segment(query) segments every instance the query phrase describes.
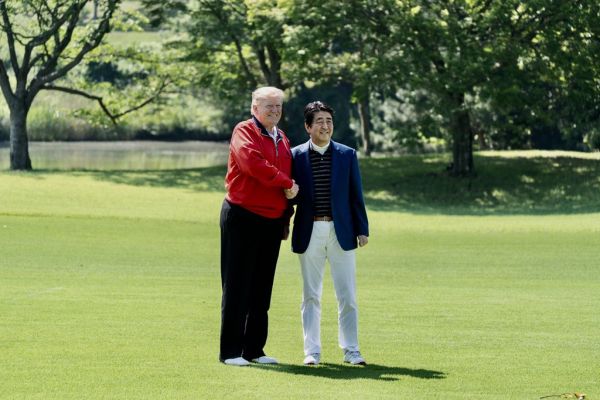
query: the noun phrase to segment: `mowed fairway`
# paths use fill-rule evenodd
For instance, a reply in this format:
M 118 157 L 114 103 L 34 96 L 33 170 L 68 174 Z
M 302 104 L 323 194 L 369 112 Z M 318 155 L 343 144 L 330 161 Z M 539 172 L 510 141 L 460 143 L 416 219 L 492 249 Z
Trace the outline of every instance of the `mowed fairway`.
M 542 396 L 577 391 L 587 393 L 587 399 L 600 399 L 600 213 L 589 212 L 565 214 L 558 212 L 511 215 L 498 213 L 424 212 L 390 205 L 386 199 L 403 193 L 375 193 L 368 204 L 371 227 L 370 245 L 358 251 L 358 283 L 361 349 L 370 365 L 365 368 L 345 365 L 337 345 L 336 305 L 331 280 L 327 272 L 323 297 L 322 364 L 315 368 L 302 366 L 302 338 L 300 318 L 301 282 L 297 258 L 289 251 L 289 242 L 283 242 L 270 313 L 270 337 L 265 351 L 281 360 L 279 366 L 235 368 L 218 363 L 220 288 L 218 217 L 223 196 L 221 167 L 180 171 L 116 172 L 38 172 L 30 174 L 0 172 L 0 399 L 342 399 L 536 399 Z M 363 164 L 374 171 L 386 161 L 373 160 Z M 366 180 L 377 175 L 366 170 Z

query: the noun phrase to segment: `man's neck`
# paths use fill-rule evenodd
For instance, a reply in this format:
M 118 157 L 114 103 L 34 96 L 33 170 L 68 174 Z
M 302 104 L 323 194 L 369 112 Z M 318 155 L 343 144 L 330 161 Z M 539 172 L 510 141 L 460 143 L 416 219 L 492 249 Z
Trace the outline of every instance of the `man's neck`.
M 262 127 L 267 131 L 267 133 L 272 135 L 274 133 L 274 129 L 276 125 L 267 125 L 261 121 L 254 115 L 253 116 L 253 117 L 260 125 Z
M 320 153 L 320 154 L 324 154 L 327 150 L 331 142 L 330 141 L 325 144 L 326 145 L 320 146 L 316 144 L 311 140 L 310 142 L 312 149 Z

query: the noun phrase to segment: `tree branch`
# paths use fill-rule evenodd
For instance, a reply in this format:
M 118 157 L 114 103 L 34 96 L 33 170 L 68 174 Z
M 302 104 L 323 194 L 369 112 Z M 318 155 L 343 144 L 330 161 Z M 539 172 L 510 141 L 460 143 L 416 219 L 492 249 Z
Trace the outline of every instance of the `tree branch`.
M 265 49 L 261 47 L 255 42 L 252 47 L 253 47 L 258 60 L 262 72 L 265 80 L 266 81 L 270 84 L 270 80 L 271 72 L 268 65 L 267 64 L 266 60 Z
M 83 91 L 76 89 L 65 87 L 53 85 L 45 85 L 40 89 L 48 90 L 59 91 L 75 95 L 77 95 L 93 100 L 97 101 L 104 112 L 111 120 L 114 126 L 118 125 L 116 116 L 110 112 L 104 103 L 103 98 L 99 96 L 93 95 Z
M 283 84 L 281 76 L 278 72 L 280 71 L 281 67 L 281 58 L 279 53 L 275 47 L 271 44 L 267 44 L 267 52 L 271 68 L 270 69 L 270 80 L 269 84 L 270 84 L 284 90 Z
M 11 86 L 9 77 L 3 61 L 0 59 L 0 88 L 3 93 L 5 98 L 9 104 L 14 101 L 14 94 Z
M 73 3 L 65 12 L 60 18 L 53 17 L 53 25 L 48 28 L 48 29 L 37 36 L 33 37 L 31 41 L 27 43 L 28 46 L 35 47 L 43 44 L 47 42 L 54 34 L 60 30 L 60 29 L 71 16 L 73 12 L 77 11 L 77 7 L 80 6 L 79 12 L 77 12 L 77 16 L 82 8 L 78 3 Z
M 70 42 L 71 38 L 70 33 L 66 33 L 62 43 L 64 44 L 59 53 L 55 50 L 51 59 L 46 62 L 45 68 L 40 69 L 31 83 L 30 90 L 30 96 L 35 96 L 36 93 L 49 83 L 65 75 L 80 63 L 85 55 L 97 47 L 101 42 L 105 35 L 110 29 L 110 20 L 116 8 L 118 0 L 109 0 L 109 3 L 102 17 L 98 26 L 92 35 L 89 41 L 85 43 L 75 57 L 69 62 L 58 69 L 51 72 L 56 64 L 62 52 Z M 77 17 L 73 16 L 71 22 L 77 22 Z M 79 16 L 79 11 L 75 14 Z
M 253 87 L 257 87 L 257 81 L 255 77 L 252 73 L 244 56 L 241 41 L 239 37 L 233 33 L 233 29 L 228 29 L 229 36 L 233 42 L 236 48 L 236 52 L 240 63 L 249 83 Z M 227 16 L 222 13 L 222 7 L 214 7 L 214 5 L 209 2 L 200 2 L 211 15 L 222 25 L 229 26 L 229 21 Z M 245 10 L 239 10 L 234 3 L 228 3 L 232 10 L 241 17 L 245 19 L 246 15 Z
M 242 48 L 242 47 L 237 37 L 236 37 L 232 35 L 236 49 L 237 53 L 239 59 L 245 74 L 246 74 L 247 78 L 250 82 L 252 87 L 256 87 L 257 83 L 255 78 L 251 72 L 249 67 L 243 55 Z
M 41 79 L 45 75 L 50 73 L 55 68 L 62 53 L 66 49 L 72 38 L 72 34 L 78 21 L 81 8 L 77 8 L 75 3 L 67 10 L 63 16 L 61 26 L 68 22 L 62 41 L 59 36 L 59 29 L 44 32 L 45 41 L 39 44 L 44 44 L 53 37 L 54 41 L 54 47 L 51 55 L 46 62 L 44 66 L 40 69 L 36 75 L 36 78 Z M 46 82 L 41 82 L 42 85 Z M 41 34 L 38 38 L 43 36 Z
M 93 95 L 78 89 L 54 85 L 45 85 L 40 89 L 47 90 L 59 91 L 84 97 L 93 100 L 97 101 L 103 111 L 110 119 L 114 126 L 118 125 L 118 119 L 130 113 L 140 109 L 154 101 L 163 93 L 165 89 L 171 82 L 169 79 L 165 78 L 161 83 L 155 93 L 149 98 L 138 105 L 119 113 L 111 113 L 104 101 L 103 97 Z
M 5 1 L 0 1 L 0 12 L 2 15 L 3 24 L 3 28 L 6 34 L 8 43 L 9 49 L 10 58 L 13 70 L 15 71 L 15 75 L 20 75 L 20 66 L 19 66 L 15 48 L 14 44 L 15 42 L 15 36 L 13 31 L 11 22 L 9 18 L 8 12 Z
M 142 108 L 147 105 L 156 100 L 163 92 L 167 86 L 171 83 L 170 79 L 165 78 L 161 83 L 153 96 L 152 96 L 138 105 L 127 110 L 121 113 L 115 115 L 116 118 L 119 118 L 127 114 L 135 111 Z

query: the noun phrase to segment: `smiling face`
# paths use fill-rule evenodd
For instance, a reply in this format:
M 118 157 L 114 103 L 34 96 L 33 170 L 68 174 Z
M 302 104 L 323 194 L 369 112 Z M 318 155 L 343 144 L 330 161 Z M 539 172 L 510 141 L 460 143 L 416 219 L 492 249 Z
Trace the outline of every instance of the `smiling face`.
M 328 144 L 330 140 L 333 133 L 334 126 L 333 125 L 333 119 L 332 115 L 328 112 L 324 111 L 319 111 L 314 114 L 314 118 L 310 126 L 305 122 L 305 127 L 313 143 L 318 146 L 322 147 Z
M 272 131 L 273 127 L 280 121 L 282 113 L 282 109 L 283 97 L 277 93 L 268 93 L 254 100 L 252 106 L 252 113 L 268 131 Z

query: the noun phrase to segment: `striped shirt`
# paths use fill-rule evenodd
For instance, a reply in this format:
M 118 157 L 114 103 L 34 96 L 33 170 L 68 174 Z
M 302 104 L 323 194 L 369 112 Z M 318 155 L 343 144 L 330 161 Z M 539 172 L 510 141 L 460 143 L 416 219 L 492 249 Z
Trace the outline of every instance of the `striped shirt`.
M 312 172 L 313 176 L 314 194 L 315 201 L 313 205 L 315 217 L 332 216 L 331 203 L 331 157 L 332 151 L 330 145 L 325 152 L 321 154 L 311 148 L 309 152 Z

